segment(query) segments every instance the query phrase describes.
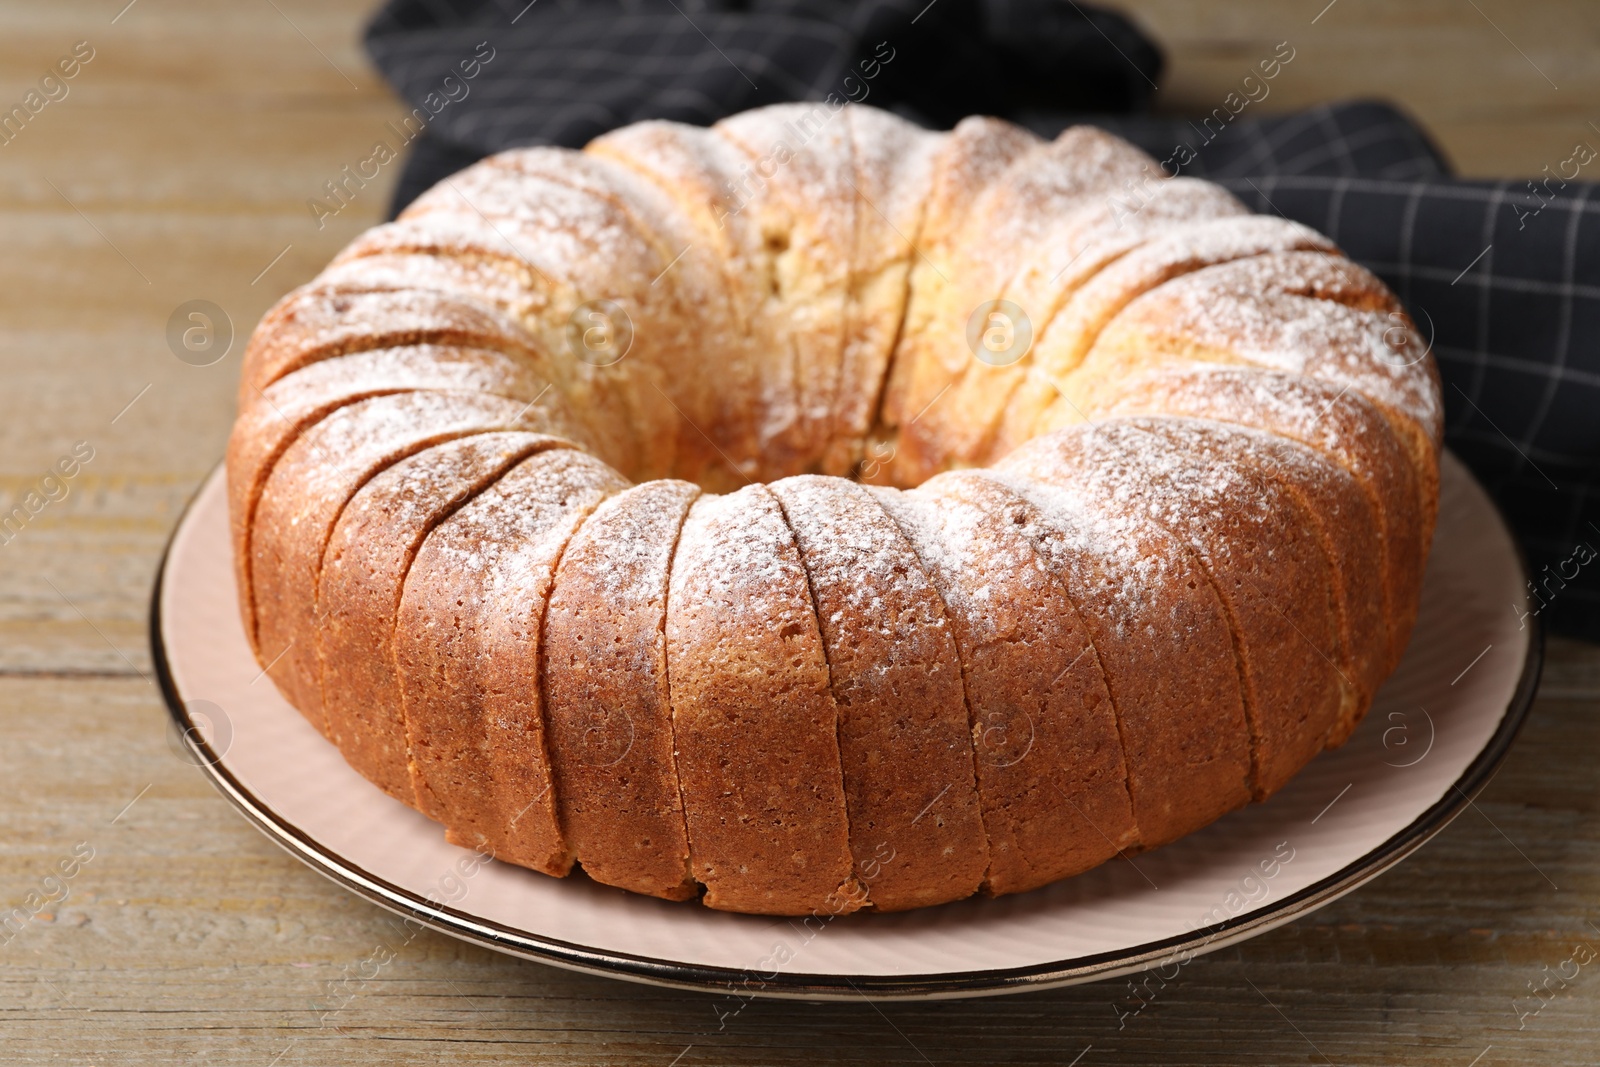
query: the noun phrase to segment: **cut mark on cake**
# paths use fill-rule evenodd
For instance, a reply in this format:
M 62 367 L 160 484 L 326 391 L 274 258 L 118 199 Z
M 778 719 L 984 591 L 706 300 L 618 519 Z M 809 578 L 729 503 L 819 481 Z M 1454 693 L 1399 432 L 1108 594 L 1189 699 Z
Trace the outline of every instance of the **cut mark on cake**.
M 268 673 L 293 647 L 295 643 L 295 639 L 291 639 L 281 652 L 256 675 L 249 684 L 252 686 Z
M 928 256 L 919 248 L 915 242 L 896 227 L 893 223 L 854 183 L 846 179 L 861 201 L 874 211 L 907 245 L 920 258 L 942 279 L 947 283 L 951 281 Z
M 526 813 L 542 800 L 545 795 L 549 792 L 550 786 L 548 782 L 543 789 L 531 800 L 512 816 L 507 825 L 508 830 L 514 828 L 522 817 Z
M 677 717 L 674 710 L 670 648 L 667 626 L 672 607 L 673 576 L 679 560 L 684 531 L 693 507 L 704 494 L 697 492 L 687 500 L 674 530 L 672 543 L 668 551 L 659 622 L 660 648 L 665 721 L 670 742 L 667 757 L 672 769 L 672 777 L 678 800 L 679 825 L 682 830 L 684 883 L 697 887 L 697 895 L 703 896 L 707 884 L 695 875 L 696 866 L 689 836 L 687 798 L 678 764 L 678 744 Z
M 406 547 L 402 566 L 395 572 L 385 612 L 380 648 L 397 689 L 394 716 L 398 724 L 398 734 L 394 739 L 408 767 L 415 761 L 412 730 L 394 651 L 400 610 L 407 581 L 416 558 L 428 536 L 481 494 L 493 488 L 500 479 L 525 460 L 538 453 L 564 447 L 562 443 L 546 436 L 522 435 L 531 438 L 521 446 L 507 450 L 496 463 L 478 477 L 462 483 L 453 495 L 443 500 L 416 527 Z M 447 455 L 449 450 L 473 447 L 484 442 L 478 439 L 500 436 L 495 432 L 473 434 L 426 449 L 374 478 L 374 482 L 400 467 Z M 323 696 L 324 715 L 333 730 L 335 708 L 341 713 L 341 727 L 353 725 L 342 721 L 346 708 L 332 699 L 324 641 L 317 641 L 319 668 L 317 675 Z M 318 574 L 316 608 L 319 616 L 323 609 L 323 572 L 346 514 L 342 511 L 323 550 L 323 565 Z M 414 800 L 407 802 L 417 807 L 414 775 L 397 776 L 397 788 L 409 789 Z M 366 494 L 366 486 L 350 499 L 352 503 Z
M 1059 785 L 1052 782 L 1052 786 L 1060 796 L 1075 808 L 1087 824 L 1099 834 L 1114 851 L 1117 856 L 1129 864 L 1154 890 L 1159 891 L 1159 887 L 1123 850 L 1118 848 L 1113 840 L 1088 816 L 1087 812 L 1062 790 Z
M 530 260 L 516 244 L 466 196 L 450 177 L 443 180 L 495 233 L 499 235 L 518 258 L 533 271 L 553 290 L 558 288 L 552 280 Z
M 1296 634 L 1331 667 L 1348 686 L 1355 688 L 1354 684 L 1334 660 L 1327 655 L 1316 643 L 1311 641 L 1290 616 L 1283 612 L 1271 598 L 1267 596 L 1253 577 L 1246 576 L 1261 597 L 1262 601 L 1266 603 L 1295 630 Z M 1323 551 L 1324 561 L 1329 563 L 1330 572 L 1334 569 L 1324 549 Z M 1334 580 L 1330 575 L 1330 597 L 1332 594 L 1332 584 Z
M 517 413 L 511 420 L 512 424 L 518 423 L 525 414 L 553 387 L 553 383 L 547 383 L 544 388 Z

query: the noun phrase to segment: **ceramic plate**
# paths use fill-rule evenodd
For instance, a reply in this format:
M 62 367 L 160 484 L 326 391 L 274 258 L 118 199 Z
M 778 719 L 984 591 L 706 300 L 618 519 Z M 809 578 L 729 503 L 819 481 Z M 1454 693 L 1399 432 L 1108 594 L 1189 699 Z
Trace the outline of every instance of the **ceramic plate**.
M 1463 810 L 1503 758 L 1529 706 L 1537 681 L 1542 646 L 1532 615 L 1524 618 L 1525 574 L 1519 554 L 1495 508 L 1458 460 L 1445 456 L 1439 524 L 1416 630 L 1403 662 L 1352 739 L 1342 749 L 1320 755 L 1272 800 L 1235 813 L 1180 841 L 1025 895 L 964 901 L 902 914 L 788 919 L 734 915 L 629 894 L 576 877 L 557 881 L 447 844 L 439 827 L 370 785 L 275 691 L 249 650 L 236 607 L 222 470 L 213 473 L 181 519 L 162 565 L 152 608 L 152 648 L 184 749 L 257 827 L 309 866 L 374 902 L 444 933 L 541 962 L 627 979 L 749 996 L 918 998 L 972 996 L 1074 983 L 1182 961 L 1284 924 L 1349 892 L 1406 857 Z

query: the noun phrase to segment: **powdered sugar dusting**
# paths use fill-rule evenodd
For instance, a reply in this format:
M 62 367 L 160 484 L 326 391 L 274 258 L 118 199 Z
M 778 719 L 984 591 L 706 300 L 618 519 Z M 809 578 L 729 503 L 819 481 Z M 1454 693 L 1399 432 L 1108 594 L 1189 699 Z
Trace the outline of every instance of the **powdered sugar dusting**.
M 824 590 L 834 612 L 849 612 L 856 628 L 867 627 L 901 645 L 896 657 L 931 659 L 936 648 L 935 632 L 944 628 L 943 618 L 916 617 L 914 627 L 898 614 L 923 601 L 933 590 L 904 537 L 863 487 L 837 478 L 803 476 L 776 481 L 772 486 L 797 537 L 812 586 L 818 591 L 819 612 Z M 825 632 L 834 621 L 823 619 Z
M 767 629 L 795 621 L 796 606 L 791 593 L 806 582 L 792 531 L 783 520 L 779 505 L 765 486 L 753 485 L 729 495 L 701 497 L 693 506 L 684 527 L 673 572 L 671 599 L 686 595 L 683 583 L 691 578 L 698 584 L 697 595 L 754 619 L 764 620 Z
M 721 687 L 747 685 L 799 711 L 824 767 L 833 719 L 823 649 L 846 632 L 876 645 L 879 662 L 851 662 L 864 687 L 905 665 L 951 661 L 955 630 L 981 654 L 1016 630 L 1041 667 L 1078 635 L 1069 609 L 1019 622 L 1018 605 L 1082 601 L 1129 687 L 1175 699 L 1228 674 L 1160 660 L 1191 649 L 1226 660 L 1228 618 L 1263 646 L 1252 698 L 1265 708 L 1294 636 L 1274 619 L 1238 614 L 1246 594 L 1222 591 L 1224 574 L 1281 579 L 1282 590 L 1324 581 L 1311 556 L 1344 551 L 1367 498 L 1387 501 L 1429 475 L 1414 430 L 1437 443 L 1443 412 L 1431 358 L 1391 294 L 1313 230 L 1253 215 L 1213 184 L 1153 175 L 1151 158 L 1107 134 L 1079 126 L 1049 144 L 996 119 L 969 119 L 940 136 L 873 109 L 796 103 L 742 114 L 709 130 L 650 122 L 606 135 L 584 152 L 521 148 L 478 163 L 424 194 L 396 222 L 370 230 L 265 317 L 247 351 L 240 427 L 262 446 L 229 450 L 273 500 L 251 551 L 287 555 L 377 470 L 401 526 L 451 483 L 452 455 L 473 454 L 491 438 L 402 458 L 449 436 L 531 427 L 566 433 L 570 406 L 588 427 L 571 438 L 645 477 L 732 465 L 745 475 L 850 470 L 870 438 L 889 448 L 897 477 L 947 471 L 904 493 L 805 474 L 715 497 L 663 480 L 636 487 L 585 450 L 560 448 L 524 460 L 433 530 L 419 556 L 456 626 L 482 627 L 484 660 L 533 640 L 569 536 L 586 591 L 628 601 L 665 586 L 667 639 L 711 708 Z M 971 309 L 1001 294 L 1021 304 L 1037 332 L 1025 363 L 1005 370 L 975 364 L 963 343 Z M 600 297 L 626 309 L 634 347 L 608 367 L 572 358 L 568 316 Z M 1065 402 L 1032 395 L 1052 382 L 1112 420 L 1037 437 L 990 470 L 953 471 L 1023 437 L 1006 419 L 1044 427 Z M 871 426 L 882 389 L 885 426 Z
M 479 576 L 487 599 L 508 598 L 533 602 L 541 600 L 548 594 L 554 561 L 575 521 L 598 501 L 628 486 L 612 468 L 573 449 L 538 453 L 514 467 L 430 535 L 427 544 L 431 567 L 450 573 Z M 562 530 L 559 540 L 550 540 L 549 533 Z

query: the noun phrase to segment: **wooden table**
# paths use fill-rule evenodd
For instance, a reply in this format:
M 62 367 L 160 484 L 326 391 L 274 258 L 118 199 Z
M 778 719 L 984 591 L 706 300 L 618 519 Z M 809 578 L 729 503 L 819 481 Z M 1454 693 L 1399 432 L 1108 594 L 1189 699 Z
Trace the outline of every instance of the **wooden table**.
M 156 561 L 181 505 L 224 449 L 242 339 L 264 309 L 383 213 L 393 168 L 319 231 L 305 203 L 401 111 L 357 49 L 367 0 L 134 0 L 0 4 L 0 104 L 9 107 L 80 39 L 94 57 L 0 154 L 0 489 L 21 496 L 79 441 L 95 451 L 78 477 L 0 552 L 0 900 L 13 908 L 79 849 L 68 899 L 39 913 L 0 953 L 0 1061 L 110 1064 L 456 1063 L 495 1059 L 612 1064 L 813 1063 L 1511 1064 L 1592 1063 L 1600 1058 L 1600 964 L 1587 966 L 1521 1027 L 1513 1004 L 1584 944 L 1600 947 L 1600 647 L 1553 640 L 1543 689 L 1522 740 L 1476 807 L 1397 871 L 1308 919 L 1196 962 L 1119 1032 L 1119 982 L 989 1000 L 921 1005 L 754 1003 L 719 1032 L 714 998 L 585 977 L 502 957 L 429 933 L 406 941 L 390 916 L 305 870 L 252 829 L 173 751 L 146 649 L 146 603 Z M 1199 4 L 1144 0 L 1132 5 L 1174 56 L 1165 106 L 1210 109 L 1257 58 L 1285 39 L 1298 50 L 1268 104 L 1285 108 L 1344 94 L 1387 94 L 1408 103 L 1470 174 L 1531 174 L 1595 133 L 1599 12 L 1592 3 L 1447 0 L 1411 5 L 1339 0 L 1312 22 L 1324 2 Z M 169 315 L 194 298 L 221 305 L 239 335 L 228 358 L 201 368 L 177 360 L 165 340 Z M 397 958 L 327 1022 L 314 1005 L 377 944 L 397 945 Z

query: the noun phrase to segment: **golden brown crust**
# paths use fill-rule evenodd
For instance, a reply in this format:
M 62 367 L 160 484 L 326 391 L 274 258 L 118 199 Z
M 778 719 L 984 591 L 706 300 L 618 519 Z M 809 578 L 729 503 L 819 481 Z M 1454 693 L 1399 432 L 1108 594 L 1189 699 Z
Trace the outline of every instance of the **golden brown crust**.
M 1208 268 L 1276 251 L 1310 249 L 1323 254 L 1336 251 L 1331 241 L 1306 226 L 1272 217 L 1248 216 L 1209 220 L 1163 233 L 1116 261 L 1078 290 L 1056 318 L 1044 326 L 1036 360 L 1043 374 L 1058 377 L 1072 370 L 1088 353 L 1111 320 L 1137 298 L 1171 280 Z
M 366 351 L 328 359 L 304 367 L 267 387 L 242 408 L 229 439 L 227 458 L 230 526 L 237 579 L 242 593 L 241 606 L 249 639 L 255 640 L 255 619 L 249 579 L 250 539 L 260 494 L 272 469 L 297 436 L 339 408 L 377 395 L 417 390 L 470 391 L 527 402 L 521 422 L 581 443 L 582 431 L 557 405 L 559 399 L 522 363 L 496 351 L 421 345 Z
M 990 850 L 984 889 L 996 895 L 1032 889 L 1097 865 L 1137 842 L 1116 718 L 1095 652 L 1071 602 L 1020 531 L 1015 499 L 996 483 L 970 475 L 946 473 L 907 493 L 877 489 L 878 500 L 906 534 L 946 603 L 963 670 L 970 714 L 977 785 Z
M 1116 330 L 1139 320 L 1139 309 L 1182 291 L 1188 279 L 1199 273 L 1224 270 L 1237 261 L 1263 259 L 1267 254 L 1305 250 L 1322 257 L 1338 251 L 1329 239 L 1300 224 L 1271 216 L 1217 217 L 1195 224 L 1164 227 L 1086 281 L 1041 325 L 1027 380 L 1009 396 L 1006 420 L 1012 431 L 1002 437 L 1003 449 L 1055 427 L 1082 420 L 1084 383 L 1095 381 L 1095 366 L 1085 366 L 1099 349 L 1139 354 L 1143 347 L 1123 341 Z M 991 459 L 1004 453 L 996 448 Z
M 371 290 L 326 288 L 314 283 L 291 293 L 267 313 L 251 340 L 244 357 L 239 396 L 241 405 L 251 404 L 257 394 L 282 377 L 320 360 L 365 350 L 427 344 L 496 350 L 531 359 L 535 358 L 528 346 L 517 338 L 515 324 L 479 304 L 444 293 L 414 289 Z
M 409 571 L 396 623 L 394 645 L 407 728 L 412 782 L 423 813 L 444 823 L 452 842 L 490 851 L 498 858 L 553 874 L 565 874 L 572 864 L 551 789 L 538 670 L 542 622 L 557 561 L 573 530 L 600 501 L 628 484 L 598 460 L 574 449 L 542 452 L 521 462 L 428 534 Z
M 1437 502 L 1438 451 L 1442 437 L 1442 410 L 1434 362 L 1426 344 L 1393 297 L 1375 278 L 1355 265 L 1322 252 L 1280 251 L 1208 266 L 1163 284 L 1127 304 L 1096 340 L 1081 368 L 1055 377 L 1049 388 L 1062 398 L 1034 422 L 1036 433 L 1074 421 L 1095 404 L 1094 388 L 1128 372 L 1127 363 L 1155 355 L 1196 361 L 1250 363 L 1288 371 L 1355 391 L 1382 411 L 1410 456 L 1416 476 L 1424 545 L 1430 543 Z
M 819 619 L 838 717 L 838 737 L 855 870 L 876 910 L 896 911 L 959 899 L 978 890 L 987 869 L 987 846 L 974 778 L 973 744 L 958 654 L 944 604 L 904 536 L 865 488 L 836 478 L 800 476 L 771 484 L 798 544 Z
M 1001 465 L 1002 469 L 1056 484 L 1077 482 L 1108 515 L 1131 510 L 1171 531 L 1191 547 L 1203 563 L 1228 614 L 1235 641 L 1252 740 L 1253 792 L 1258 799 L 1272 795 L 1321 748 L 1342 706 L 1341 679 L 1333 658 L 1337 651 L 1337 629 L 1330 569 L 1299 502 L 1257 471 L 1206 423 L 1177 419 L 1128 419 L 1081 427 L 1030 442 Z
M 746 210 L 747 158 L 735 146 L 712 131 L 676 123 L 653 121 L 634 124 L 599 137 L 584 150 L 634 173 L 668 197 L 691 224 L 699 239 L 678 265 L 709 278 L 717 296 L 697 308 L 704 345 L 696 358 L 714 370 L 715 389 L 709 389 L 707 411 L 682 415 L 691 428 L 706 438 L 721 461 L 704 467 L 700 482 L 712 491 L 731 491 L 751 480 L 769 452 L 786 457 L 796 454 L 794 400 L 797 389 L 786 318 L 764 313 L 772 289 L 771 260 L 753 211 Z
M 902 426 L 899 478 L 917 482 L 940 469 L 969 465 L 987 456 L 1008 398 L 1026 374 L 1030 334 L 1049 322 L 1047 310 L 1065 299 L 1065 294 L 1140 243 L 1139 234 L 1172 206 L 1184 210 L 1191 222 L 1215 212 L 1242 213 L 1242 206 L 1213 185 L 1197 198 L 1198 183 L 1184 183 L 1129 224 L 1116 210 L 1118 195 L 1156 167 L 1155 161 L 1134 147 L 1092 127 L 1072 127 L 1051 142 L 1034 143 L 984 188 L 974 190 L 953 253 L 940 272 L 950 276 L 922 342 L 929 347 L 918 360 L 919 381 L 910 388 L 925 400 L 914 419 Z M 1059 249 L 1065 256 L 1047 281 L 1036 275 L 1040 248 Z M 976 315 L 984 321 L 975 346 L 971 322 Z M 1009 344 L 988 341 L 997 328 Z
M 298 436 L 278 460 L 261 491 L 250 546 L 250 571 L 259 655 L 269 662 L 268 674 L 296 707 L 325 734 L 315 632 L 316 592 L 324 548 L 345 504 L 371 477 L 409 455 L 452 438 L 483 431 L 515 427 L 521 405 L 505 398 L 466 392 L 413 391 L 375 397 L 342 407 Z
M 536 274 L 536 286 L 547 298 L 518 323 L 566 374 L 560 386 L 575 403 L 609 429 L 616 451 L 603 457 L 643 478 L 662 477 L 673 469 L 679 417 L 662 395 L 668 371 L 680 361 L 674 349 L 682 316 L 671 286 L 651 284 L 669 263 L 595 171 L 602 163 L 566 150 L 538 147 L 502 152 L 430 189 L 405 209 L 402 221 L 473 227 L 484 225 Z
M 322 704 L 329 735 L 353 767 L 389 793 L 415 807 L 417 803 L 408 766 L 405 726 L 393 647 L 395 620 L 409 568 L 426 535 L 438 524 L 527 455 L 554 447 L 573 447 L 557 438 L 528 433 L 489 433 L 465 437 L 429 448 L 393 465 L 367 482 L 345 506 L 324 550 L 318 585 L 314 635 L 320 670 Z
M 689 850 L 674 754 L 665 639 L 668 573 L 683 521 L 700 490 L 692 484 L 661 480 L 638 485 L 607 500 L 587 519 L 564 552 L 552 588 L 546 617 L 541 670 L 554 787 L 564 833 L 579 864 L 597 881 L 668 899 L 685 900 L 699 891 L 689 871 Z
M 1125 379 L 1121 387 L 1088 412 L 1092 415 L 1177 415 L 1213 419 L 1256 427 L 1311 447 L 1341 464 L 1366 492 L 1377 526 L 1374 545 L 1381 582 L 1381 625 L 1388 637 L 1387 649 L 1376 669 L 1380 680 L 1398 665 L 1414 620 L 1427 551 L 1413 465 L 1383 414 L 1357 392 L 1299 376 L 1264 369 L 1172 362 L 1148 373 Z
M 981 476 L 995 480 L 1030 505 L 1018 529 L 1032 541 L 1043 562 L 1065 586 L 1095 648 L 1118 721 L 1139 843 L 1143 849 L 1170 842 L 1247 803 L 1251 797 L 1250 737 L 1227 614 L 1197 557 L 1171 534 L 1134 514 L 1110 515 L 1072 479 L 1051 482 L 1016 476 L 1004 465 Z
M 713 908 L 796 915 L 819 911 L 836 915 L 858 909 L 865 895 L 854 877 L 837 733 L 838 716 L 806 573 L 778 502 L 765 486 L 754 485 L 727 496 L 700 498 L 689 512 L 673 562 L 667 621 L 667 642 L 673 728 L 694 876 L 706 886 L 705 903 Z
M 1337 650 L 1326 650 L 1338 673 L 1341 698 L 1339 713 L 1324 738 L 1325 748 L 1341 744 L 1364 716 L 1383 677 L 1382 664 L 1389 646 L 1381 606 L 1381 564 L 1377 551 L 1379 536 L 1371 504 L 1345 469 L 1295 441 L 1237 426 L 1207 423 L 1207 434 L 1295 498 L 1329 568 Z

